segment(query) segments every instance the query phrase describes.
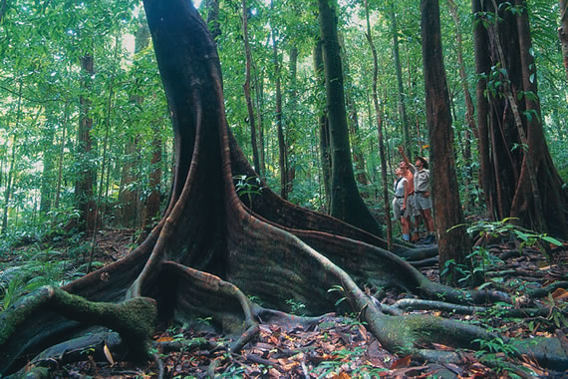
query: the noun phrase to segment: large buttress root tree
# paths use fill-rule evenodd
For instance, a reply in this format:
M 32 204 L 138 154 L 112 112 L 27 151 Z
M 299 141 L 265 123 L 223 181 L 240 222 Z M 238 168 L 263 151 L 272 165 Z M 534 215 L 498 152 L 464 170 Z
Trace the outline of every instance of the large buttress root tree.
M 454 360 L 458 358 L 454 353 L 428 350 L 430 341 L 465 347 L 475 347 L 473 340 L 493 338 L 491 334 L 476 327 L 437 317 L 411 316 L 391 316 L 382 312 L 382 306 L 366 295 L 355 282 L 363 282 L 401 287 L 420 296 L 458 303 L 472 303 L 504 298 L 501 294 L 484 291 L 465 292 L 431 282 L 399 257 L 379 247 L 384 241 L 330 217 L 304 210 L 282 200 L 266 189 L 247 206 L 238 198 L 233 185 L 233 174 L 254 174 L 229 133 L 224 114 L 220 68 L 215 46 L 196 10 L 187 0 L 145 0 L 145 7 L 171 112 L 176 144 L 176 163 L 171 200 L 162 220 L 141 245 L 125 258 L 69 284 L 61 289 L 45 287 L 20 300 L 0 316 L 0 375 L 15 372 L 40 353 L 44 358 L 50 352 L 65 352 L 87 340 L 103 327 L 116 331 L 131 359 L 146 359 L 155 320 L 183 320 L 207 314 L 224 332 L 243 333 L 229 349 L 235 352 L 253 335 L 259 322 L 291 320 L 286 314 L 254 305 L 245 295 L 257 295 L 268 307 L 281 308 L 287 298 L 305 302 L 309 313 L 316 314 L 332 310 L 338 297 L 345 296 L 353 308 L 387 349 L 433 360 Z M 334 286 L 341 286 L 342 293 L 327 291 Z M 539 359 L 547 357 L 537 352 L 532 354 Z

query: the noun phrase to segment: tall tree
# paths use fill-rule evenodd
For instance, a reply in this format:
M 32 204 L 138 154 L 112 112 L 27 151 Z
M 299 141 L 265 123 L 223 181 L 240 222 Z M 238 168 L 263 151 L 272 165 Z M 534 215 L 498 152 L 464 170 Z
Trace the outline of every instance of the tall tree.
M 321 182 L 323 182 L 325 205 L 325 210 L 330 211 L 331 195 L 331 157 L 330 144 L 329 121 L 327 115 L 327 110 L 324 102 L 320 102 L 317 110 L 318 118 L 318 128 L 320 144 L 320 152 L 322 172 Z M 318 38 L 313 49 L 313 61 L 316 80 L 318 85 L 316 86 L 317 90 L 325 91 L 325 78 L 324 71 L 323 54 L 322 50 L 323 44 L 322 40 Z M 322 97 L 318 96 L 316 97 L 319 99 Z
M 93 151 L 93 140 L 91 134 L 93 126 L 91 93 L 92 89 L 92 81 L 94 74 L 94 61 L 92 53 L 90 52 L 85 54 L 80 58 L 81 66 L 81 73 L 82 77 L 81 82 L 82 92 L 80 98 L 80 115 L 77 142 L 77 149 L 79 164 L 79 171 L 75 183 L 75 192 L 76 202 L 80 215 L 80 221 L 82 225 L 88 232 L 92 232 L 95 226 L 96 206 L 94 196 L 94 189 L 96 174 L 96 169 L 92 159 Z
M 336 14 L 337 4 L 336 0 L 319 0 L 319 13 L 320 31 L 323 44 L 323 56 L 326 86 L 327 111 L 329 122 L 332 167 L 331 176 L 331 215 L 376 235 L 381 235 L 381 228 L 371 214 L 360 196 L 354 177 L 349 139 L 343 82 L 343 72 L 337 30 L 337 18 Z
M 563 182 L 553 164 L 544 135 L 537 84 L 536 68 L 532 48 L 526 1 L 517 0 L 513 3 L 499 0 L 488 2 L 473 0 L 472 7 L 476 19 L 475 36 L 476 70 L 480 77 L 477 88 L 479 140 L 482 184 L 490 213 L 497 218 L 516 217 L 522 225 L 563 237 L 568 237 L 568 226 L 566 215 L 567 195 L 563 188 Z
M 289 74 L 287 102 L 287 116 L 286 131 L 285 135 L 286 139 L 286 199 L 292 191 L 296 174 L 296 140 L 297 128 L 298 126 L 296 121 L 297 101 L 297 81 L 298 49 L 296 46 L 291 46 L 289 54 Z
M 256 129 L 254 111 L 252 99 L 250 91 L 251 85 L 251 76 L 252 56 L 249 42 L 248 27 L 248 13 L 249 11 L 246 0 L 242 0 L 242 25 L 245 56 L 245 82 L 243 86 L 247 108 L 248 114 L 248 119 L 250 126 L 250 135 L 253 158 L 253 162 L 254 168 L 257 173 L 261 173 L 259 156 L 257 144 Z
M 271 32 L 272 43 L 275 84 L 275 118 L 277 129 L 277 133 L 279 157 L 280 185 L 280 196 L 285 199 L 287 198 L 287 159 L 286 155 L 287 151 L 283 126 L 282 107 L 281 71 L 281 65 L 280 56 L 278 52 L 278 41 L 276 35 L 276 30 L 273 28 Z
M 440 267 L 444 267 L 448 261 L 452 260 L 456 264 L 465 264 L 465 258 L 471 249 L 471 244 L 465 228 L 456 226 L 465 224 L 459 195 L 457 182 L 453 132 L 447 83 L 443 60 L 438 0 L 421 0 L 421 6 L 422 17 L 421 22 L 421 29 L 425 86 L 426 113 L 431 147 L 430 151 L 431 165 L 431 185 L 433 200 L 433 206 L 440 261 Z M 458 272 L 453 264 L 448 272 L 448 276 L 441 278 L 445 281 L 457 284 Z

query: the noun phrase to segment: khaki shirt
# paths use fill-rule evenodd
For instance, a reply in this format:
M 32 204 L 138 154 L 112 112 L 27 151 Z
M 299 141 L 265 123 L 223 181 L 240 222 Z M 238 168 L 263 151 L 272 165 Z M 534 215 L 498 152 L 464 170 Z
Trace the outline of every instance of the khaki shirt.
M 430 185 L 429 181 L 430 175 L 430 171 L 426 169 L 423 169 L 419 171 L 415 171 L 414 176 L 414 183 L 415 191 L 418 192 L 423 192 L 430 191 Z

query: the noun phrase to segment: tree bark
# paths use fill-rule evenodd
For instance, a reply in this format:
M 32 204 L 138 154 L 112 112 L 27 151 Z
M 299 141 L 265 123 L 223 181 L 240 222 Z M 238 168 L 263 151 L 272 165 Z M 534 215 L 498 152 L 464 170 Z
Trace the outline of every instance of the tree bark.
M 339 43 L 337 33 L 337 18 L 335 13 L 336 5 L 335 1 L 319 0 L 319 11 L 320 31 L 323 42 L 323 53 L 326 84 L 327 113 L 329 121 L 332 169 L 331 174 L 331 215 L 376 235 L 381 235 L 381 228 L 371 214 L 361 198 L 354 179 L 350 145 L 349 141 L 343 82 L 343 74 Z
M 464 264 L 466 255 L 471 251 L 471 243 L 465 228 L 457 226 L 465 224 L 458 189 L 455 161 L 454 140 L 447 83 L 443 60 L 438 0 L 421 0 L 421 12 L 422 16 L 421 30 L 425 85 L 426 112 L 431 146 L 430 150 L 431 166 L 431 186 L 433 201 L 433 207 L 438 245 L 440 267 L 444 268 L 451 259 L 456 264 Z M 460 277 L 459 271 L 452 265 L 448 271 L 448 276 L 442 276 L 442 280 L 448 283 L 457 284 Z

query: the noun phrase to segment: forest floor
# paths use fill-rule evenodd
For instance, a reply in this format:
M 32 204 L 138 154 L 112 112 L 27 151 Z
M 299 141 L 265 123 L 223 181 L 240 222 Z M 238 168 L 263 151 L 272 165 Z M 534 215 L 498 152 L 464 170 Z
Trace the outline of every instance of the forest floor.
M 518 360 L 510 358 L 511 352 L 503 341 L 489 341 L 482 351 L 460 351 L 462 364 L 434 364 L 414 361 L 409 357 L 394 355 L 385 350 L 354 314 L 341 316 L 329 314 L 307 329 L 300 325 L 285 327 L 262 323 L 258 336 L 244 347 L 239 354 L 228 355 L 226 348 L 234 337 L 217 334 L 206 318 L 193 325 L 165 325 L 154 337 L 157 353 L 167 377 L 207 377 L 212 361 L 216 361 L 215 377 L 244 377 L 341 378 L 362 377 L 469 378 L 502 377 L 563 377 L 564 373 L 548 372 L 527 355 Z M 79 236 L 72 246 L 67 240 L 29 243 L 8 252 L 0 252 L 0 312 L 19 296 L 47 282 L 61 284 L 84 274 L 87 260 L 90 254 L 91 240 Z M 493 288 L 508 292 L 515 300 L 515 307 L 527 306 L 528 299 L 523 294 L 527 289 L 542 287 L 554 282 L 568 279 L 568 268 L 561 262 L 566 262 L 568 246 L 558 247 L 547 257 L 537 249 L 513 242 L 500 241 L 484 248 L 481 257 L 485 282 Z M 439 310 L 411 311 L 415 313 L 426 313 L 460 320 L 495 330 L 508 337 L 557 336 L 568 349 L 568 323 L 564 317 L 568 292 L 568 286 L 528 305 L 548 308 L 547 316 L 518 319 L 504 316 L 501 307 L 496 306 L 465 315 Z M 99 377 L 156 377 L 159 365 L 155 362 L 137 366 L 114 357 L 109 353 L 104 361 L 97 360 L 86 352 L 84 361 L 58 366 L 54 373 L 58 377 L 81 377 L 85 375 Z M 132 230 L 104 230 L 98 235 L 94 258 L 96 267 L 118 260 L 133 247 L 134 234 Z M 392 305 L 401 299 L 412 298 L 410 294 L 393 290 L 382 290 L 379 299 L 382 303 Z M 437 264 L 420 268 L 431 280 L 438 280 Z M 303 304 L 291 301 L 290 307 L 298 315 L 302 314 Z M 455 350 L 443 344 L 425 347 L 443 350 Z M 163 347 L 176 345 L 182 348 L 169 353 Z M 375 293 L 377 289 L 366 289 Z

